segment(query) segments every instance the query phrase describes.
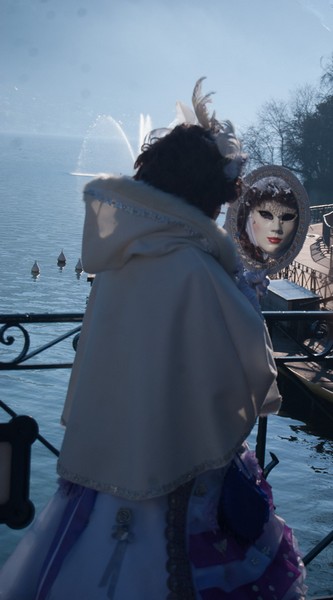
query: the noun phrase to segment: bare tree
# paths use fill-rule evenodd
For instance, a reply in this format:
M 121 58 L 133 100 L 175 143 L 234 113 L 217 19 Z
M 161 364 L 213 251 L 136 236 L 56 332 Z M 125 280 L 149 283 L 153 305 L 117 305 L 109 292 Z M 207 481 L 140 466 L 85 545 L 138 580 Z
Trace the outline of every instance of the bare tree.
M 314 202 L 333 202 L 333 52 L 329 59 L 321 63 L 323 74 L 317 87 L 306 85 L 297 89 L 291 94 L 289 102 L 271 100 L 265 103 L 259 111 L 257 117 L 257 122 L 249 127 L 242 135 L 244 148 L 249 156 L 247 169 L 251 170 L 259 166 L 269 164 L 278 164 L 288 168 L 296 173 L 303 182 Z
M 292 94 L 289 102 L 272 100 L 264 104 L 258 113 L 256 124 L 249 127 L 243 132 L 242 137 L 244 148 L 249 156 L 247 170 L 266 164 L 278 164 L 288 168 L 302 177 L 303 173 L 303 166 L 300 160 L 300 149 L 304 140 L 304 121 L 314 113 L 321 96 L 315 87 L 308 85 L 299 88 Z
M 285 166 L 296 172 L 302 176 L 303 172 L 302 164 L 299 160 L 299 155 L 300 149 L 304 143 L 304 122 L 314 114 L 316 106 L 320 99 L 318 90 L 312 86 L 308 84 L 297 89 L 292 96 L 289 111 L 289 121 L 286 128 L 285 151 Z
M 242 137 L 244 149 L 248 154 L 249 158 L 248 163 L 248 168 L 252 168 L 268 164 L 280 164 L 286 166 L 286 146 L 289 123 L 289 112 L 288 105 L 282 101 L 271 100 L 264 104 L 258 113 L 257 124 L 251 126 L 243 133 Z
M 333 52 L 328 60 L 327 58 L 325 63 L 325 59 L 321 58 L 321 66 L 324 72 L 320 80 L 323 87 L 327 89 L 332 93 L 333 91 Z

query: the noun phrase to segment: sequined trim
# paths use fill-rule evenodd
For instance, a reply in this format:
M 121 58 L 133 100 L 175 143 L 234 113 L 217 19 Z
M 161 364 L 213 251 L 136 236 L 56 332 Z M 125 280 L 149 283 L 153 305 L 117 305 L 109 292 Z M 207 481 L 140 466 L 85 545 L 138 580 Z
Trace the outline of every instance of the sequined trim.
M 168 496 L 168 509 L 166 517 L 167 525 L 165 533 L 167 541 L 167 546 L 168 560 L 166 565 L 168 574 L 167 584 L 170 591 L 167 596 L 167 600 L 195 600 L 195 595 L 190 564 L 187 556 L 186 533 L 186 519 L 189 499 L 193 485 L 193 480 L 187 484 L 180 487 Z
M 250 432 L 245 432 L 241 439 L 229 453 L 222 458 L 212 460 L 208 460 L 196 466 L 189 472 L 175 480 L 163 485 L 152 486 L 144 490 L 131 490 L 107 483 L 91 479 L 70 471 L 58 461 L 57 471 L 60 476 L 67 480 L 85 487 L 91 488 L 103 493 L 107 493 L 130 500 L 142 500 L 160 496 L 166 495 L 175 490 L 182 485 L 187 483 L 205 471 L 222 467 L 228 463 L 232 458 L 241 445 L 243 441 Z
M 141 207 L 136 207 L 130 204 L 128 204 L 118 199 L 111 199 L 109 193 L 104 193 L 100 190 L 89 189 L 85 193 L 120 210 L 136 216 L 153 220 L 160 223 L 164 223 L 172 225 L 176 225 L 183 228 L 187 235 L 188 235 L 194 239 L 197 239 L 206 251 L 211 254 L 214 254 L 213 246 L 207 238 L 203 237 L 201 233 L 188 226 L 184 221 L 167 216 L 152 210 Z

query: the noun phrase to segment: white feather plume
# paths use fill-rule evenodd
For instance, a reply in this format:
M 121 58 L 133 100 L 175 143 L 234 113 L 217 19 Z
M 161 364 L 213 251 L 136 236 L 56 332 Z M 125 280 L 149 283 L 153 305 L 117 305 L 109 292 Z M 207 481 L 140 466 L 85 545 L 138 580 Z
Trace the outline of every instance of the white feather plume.
M 232 123 L 228 119 L 220 124 L 221 129 L 216 135 L 216 142 L 220 152 L 223 156 L 228 157 L 235 157 L 241 153 L 241 144 L 236 136 L 235 129 Z
M 207 108 L 207 104 L 211 102 L 211 97 L 214 92 L 211 92 L 205 95 L 202 94 L 202 83 L 206 77 L 202 77 L 196 82 L 192 96 L 192 101 L 195 114 L 199 124 L 206 128 L 211 130 L 215 137 L 217 145 L 222 156 L 232 158 L 241 153 L 241 145 L 236 136 L 235 129 L 232 123 L 228 120 L 220 122 L 216 119 L 215 110 L 210 117 Z
M 192 102 L 195 114 L 200 125 L 207 129 L 211 129 L 211 118 L 209 115 L 207 108 L 207 104 L 211 102 L 211 96 L 216 92 L 211 92 L 203 96 L 202 93 L 202 83 L 207 77 L 201 77 L 196 83 L 192 95 Z M 213 118 L 215 118 L 214 115 L 213 113 Z
M 196 124 L 196 118 L 195 114 L 192 109 L 183 103 L 179 101 L 176 104 L 176 119 L 177 117 L 179 123 L 185 123 Z

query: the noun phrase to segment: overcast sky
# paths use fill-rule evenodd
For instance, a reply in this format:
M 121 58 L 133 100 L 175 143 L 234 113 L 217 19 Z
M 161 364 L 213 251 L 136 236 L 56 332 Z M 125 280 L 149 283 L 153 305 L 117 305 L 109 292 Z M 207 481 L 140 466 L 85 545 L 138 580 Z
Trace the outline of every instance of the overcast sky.
M 288 100 L 290 92 L 307 83 L 317 85 L 322 74 L 321 61 L 330 58 L 333 51 L 333 0 L 0 0 L 0 47 L 1 65 L 0 88 L 0 131 L 26 131 L 83 135 L 101 115 L 109 115 L 122 124 L 128 135 L 133 137 L 137 133 L 140 113 L 149 114 L 155 127 L 167 126 L 175 116 L 175 102 L 179 99 L 189 104 L 194 83 L 201 76 L 206 75 L 205 91 L 215 91 L 214 104 L 219 119 L 231 119 L 239 129 L 254 121 L 258 110 L 264 102 L 273 98 Z

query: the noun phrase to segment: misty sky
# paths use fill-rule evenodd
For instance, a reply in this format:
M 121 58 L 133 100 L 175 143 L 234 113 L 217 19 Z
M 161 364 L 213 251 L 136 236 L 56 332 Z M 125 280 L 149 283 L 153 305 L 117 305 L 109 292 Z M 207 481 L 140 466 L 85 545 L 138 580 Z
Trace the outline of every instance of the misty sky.
M 333 51 L 333 0 L 0 0 L 0 44 L 1 66 L 0 89 L 0 131 L 84 134 L 100 115 L 109 115 L 122 123 L 129 136 L 136 136 L 140 113 L 149 114 L 155 127 L 167 126 L 175 117 L 175 102 L 179 99 L 189 104 L 194 83 L 201 76 L 206 75 L 205 91 L 215 91 L 214 105 L 219 119 L 230 118 L 240 129 L 254 121 L 258 110 L 264 102 L 273 98 L 288 100 L 290 92 L 307 83 L 317 86 L 322 73 L 321 61 L 330 58 Z

